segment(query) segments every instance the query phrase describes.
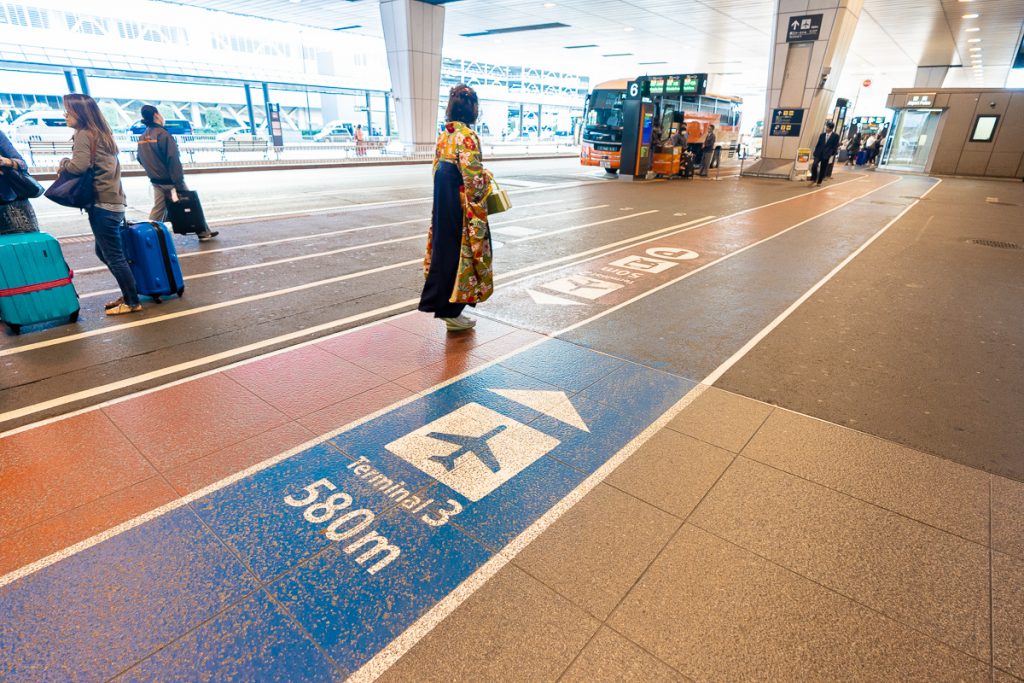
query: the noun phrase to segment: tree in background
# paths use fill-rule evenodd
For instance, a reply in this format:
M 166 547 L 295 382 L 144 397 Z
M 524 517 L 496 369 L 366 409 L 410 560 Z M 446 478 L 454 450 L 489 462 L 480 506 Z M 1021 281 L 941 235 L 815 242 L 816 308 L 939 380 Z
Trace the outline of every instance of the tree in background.
M 223 114 L 219 108 L 208 108 L 202 113 L 205 120 L 205 128 L 217 132 L 225 130 L 224 119 Z

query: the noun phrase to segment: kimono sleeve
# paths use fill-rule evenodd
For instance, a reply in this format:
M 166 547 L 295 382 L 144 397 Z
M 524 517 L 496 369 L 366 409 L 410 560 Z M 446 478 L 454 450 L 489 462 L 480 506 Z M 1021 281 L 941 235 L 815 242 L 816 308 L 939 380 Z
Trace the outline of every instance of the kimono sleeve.
M 478 204 L 482 203 L 490 193 L 492 176 L 483 166 L 481 153 L 477 136 L 472 131 L 462 135 L 458 145 L 459 165 L 467 199 L 471 203 Z

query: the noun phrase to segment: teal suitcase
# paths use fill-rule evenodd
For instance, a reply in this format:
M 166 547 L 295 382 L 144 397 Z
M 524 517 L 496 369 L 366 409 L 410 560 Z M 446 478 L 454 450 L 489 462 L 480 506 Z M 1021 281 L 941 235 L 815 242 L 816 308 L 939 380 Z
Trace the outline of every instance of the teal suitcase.
M 59 243 L 54 237 L 44 233 L 17 233 L 0 236 L 0 318 L 14 334 L 19 334 L 22 326 L 62 319 L 75 323 L 79 314 L 79 304 L 78 297 L 72 282 L 73 275 L 64 259 Z

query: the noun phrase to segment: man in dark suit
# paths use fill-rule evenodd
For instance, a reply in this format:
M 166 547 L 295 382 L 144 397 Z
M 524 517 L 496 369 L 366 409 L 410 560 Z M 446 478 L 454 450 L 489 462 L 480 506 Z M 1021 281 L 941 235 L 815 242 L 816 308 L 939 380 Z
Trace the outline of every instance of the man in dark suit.
M 834 132 L 835 124 L 829 120 L 825 125 L 826 130 L 819 137 L 813 152 L 813 160 L 810 181 L 820 186 L 827 170 L 829 161 L 832 157 L 837 154 L 840 141 L 839 136 Z

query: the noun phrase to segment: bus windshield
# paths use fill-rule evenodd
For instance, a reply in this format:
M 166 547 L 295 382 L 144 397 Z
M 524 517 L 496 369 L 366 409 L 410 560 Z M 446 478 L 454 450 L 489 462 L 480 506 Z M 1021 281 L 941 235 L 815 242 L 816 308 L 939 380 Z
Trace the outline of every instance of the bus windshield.
M 623 124 L 623 118 L 622 109 L 625 91 L 599 91 L 594 92 L 591 97 L 586 121 L 589 127 L 598 127 L 621 128 Z

